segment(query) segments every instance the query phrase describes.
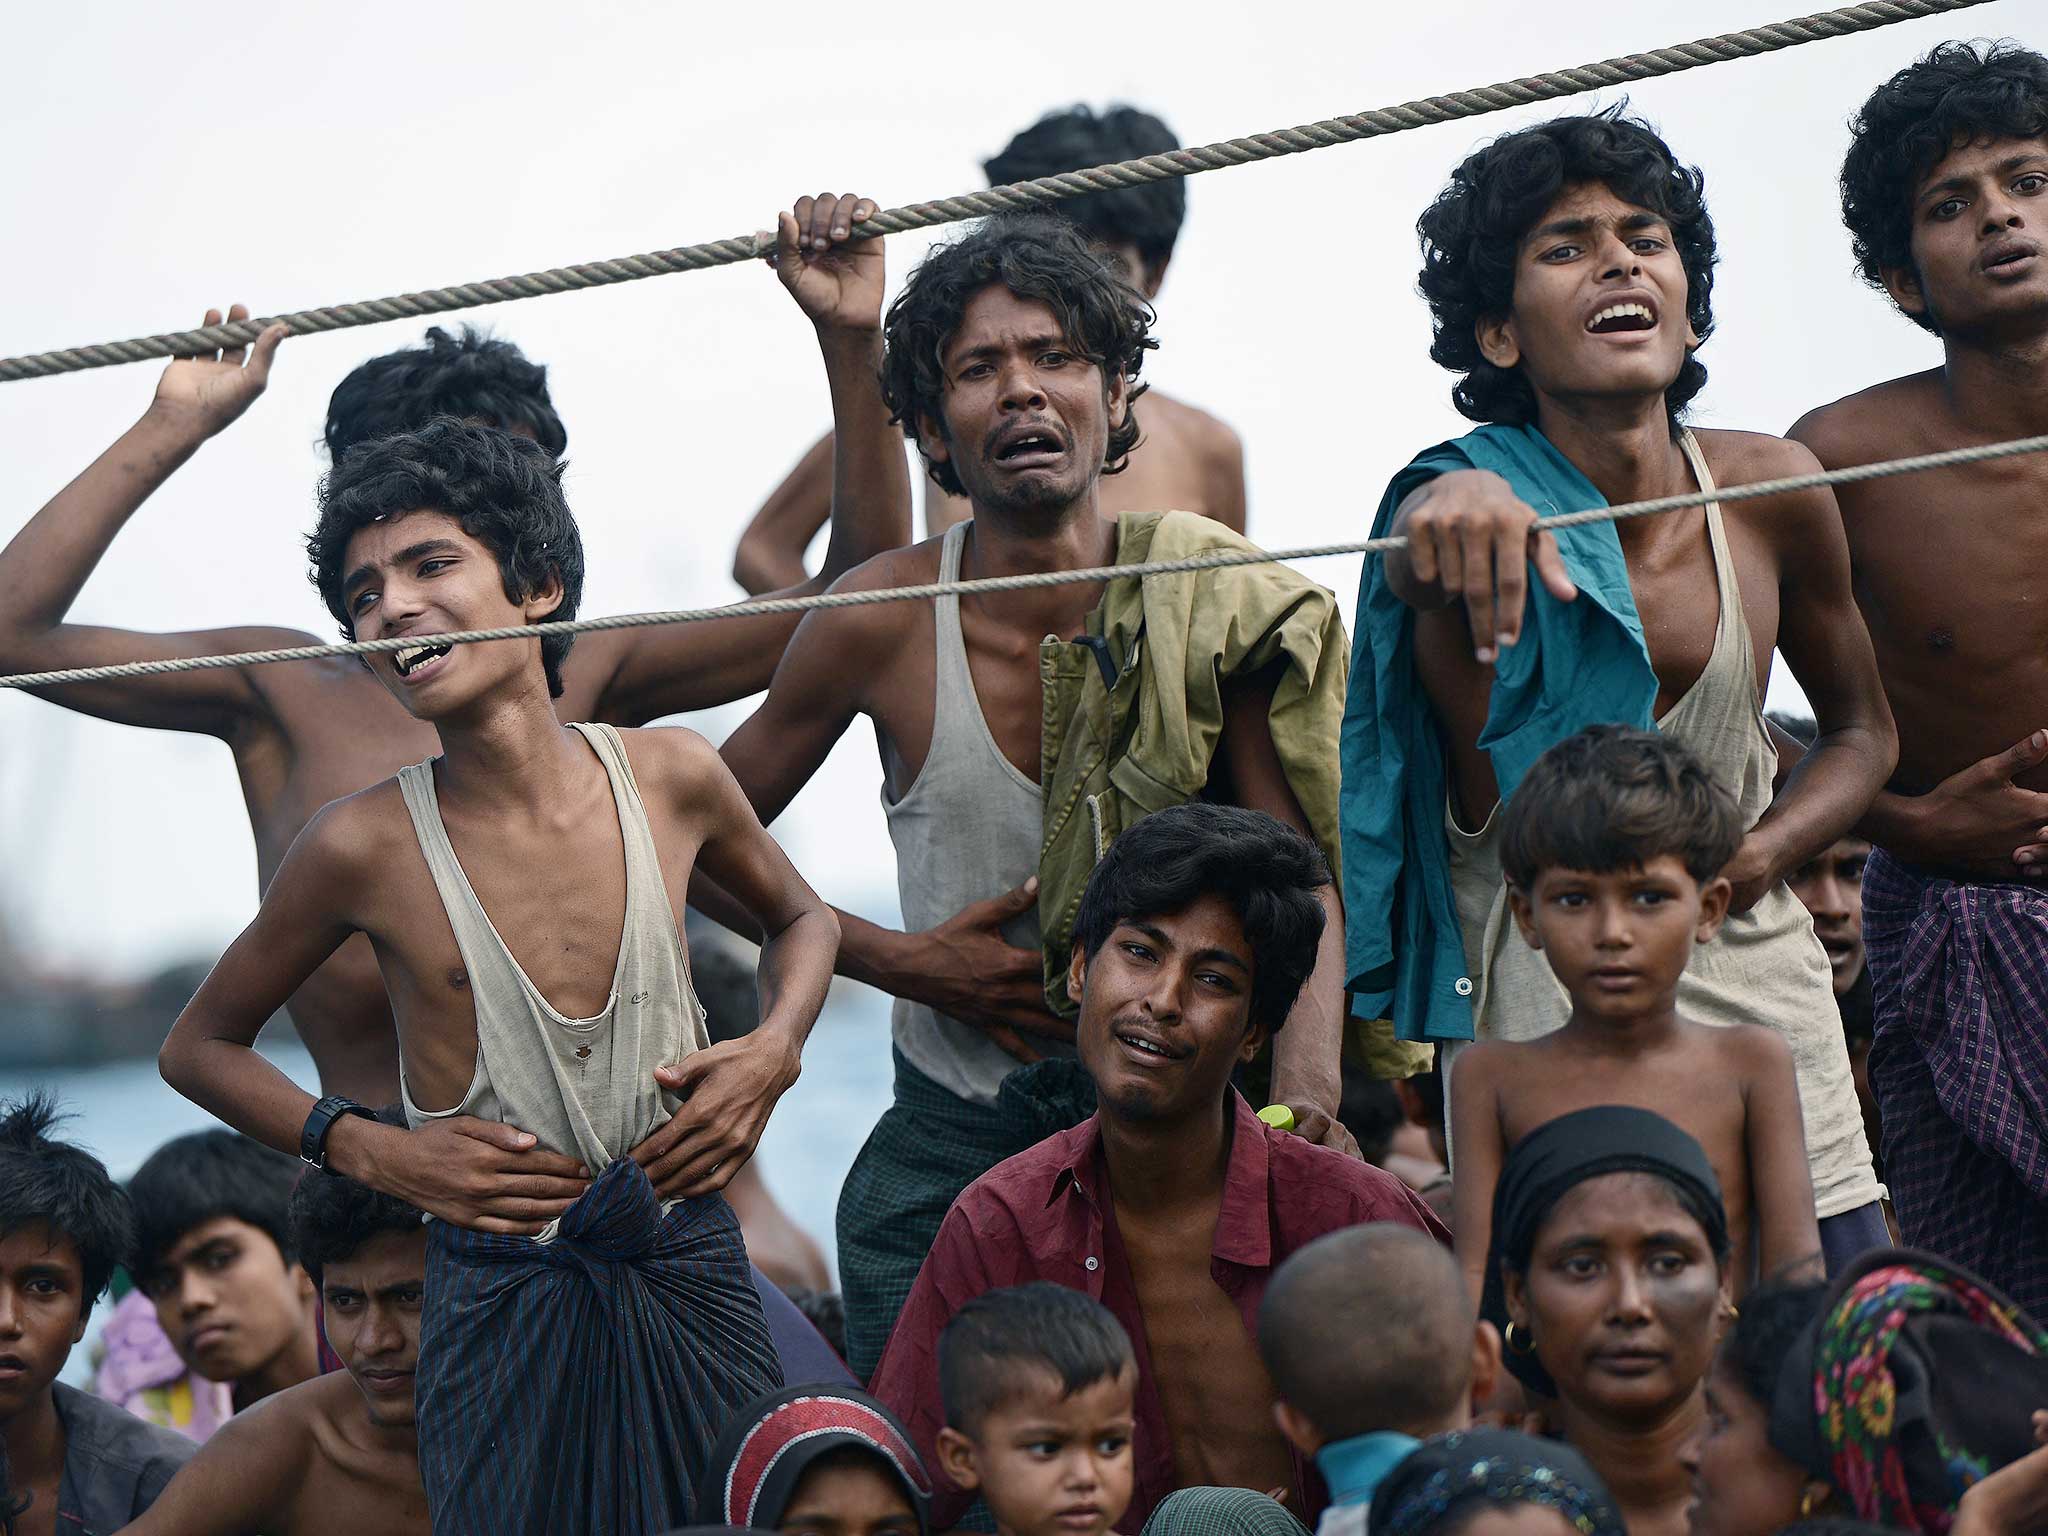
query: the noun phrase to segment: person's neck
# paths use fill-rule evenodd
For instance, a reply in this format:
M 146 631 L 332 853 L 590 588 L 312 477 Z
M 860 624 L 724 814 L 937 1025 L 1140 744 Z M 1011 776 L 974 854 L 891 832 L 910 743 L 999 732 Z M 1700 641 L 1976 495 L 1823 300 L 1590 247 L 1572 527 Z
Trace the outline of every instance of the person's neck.
M 1111 1195 L 1118 1209 L 1138 1214 L 1160 1213 L 1219 1199 L 1226 1179 L 1234 1124 L 1228 1092 L 1222 1102 L 1210 1111 L 1178 1119 L 1130 1120 L 1120 1118 L 1105 1104 L 1098 1114 Z
M 320 1376 L 318 1346 L 313 1324 L 309 1321 L 308 1326 L 296 1333 L 290 1343 L 255 1371 L 236 1380 L 232 1389 L 233 1407 L 238 1412 L 278 1392 Z
M 0 1425 L 0 1444 L 5 1450 L 9 1482 L 16 1496 L 27 1489 L 55 1484 L 60 1480 L 66 1452 L 66 1436 L 55 1407 L 54 1388 L 46 1387 L 36 1398 Z
M 1944 336 L 1943 392 L 1956 419 L 1993 440 L 2048 433 L 2048 313 L 1997 336 L 1973 337 Z
M 434 722 L 444 749 L 438 772 L 438 792 L 442 798 L 506 809 L 540 810 L 562 806 L 588 754 L 578 734 L 559 722 L 544 681 L 537 675 L 513 688 L 482 698 L 461 714 Z
M 1692 478 L 1683 452 L 1674 440 L 1664 395 L 1655 396 L 1579 398 L 1538 395 L 1537 429 L 1596 487 L 1610 506 L 1692 490 Z M 1622 525 L 1624 530 L 1649 526 L 1663 520 L 1646 520 Z
M 1557 1425 L 1561 1438 L 1585 1456 L 1606 1484 L 1631 1530 L 1638 1529 L 1640 1517 L 1653 1516 L 1683 1505 L 1691 1493 L 1691 1480 L 1679 1457 L 1682 1449 L 1698 1430 L 1704 1411 L 1702 1394 L 1696 1389 L 1651 1425 L 1617 1423 L 1561 1400 L 1557 1404 Z
M 1608 1054 L 1625 1057 L 1667 1043 L 1677 1035 L 1680 1023 L 1674 994 L 1639 1014 L 1628 1018 L 1582 1016 L 1575 1004 L 1563 1033 L 1574 1046 L 1591 1054 Z
M 1083 497 L 1059 511 L 1022 519 L 1001 509 L 985 511 L 977 506 L 966 539 L 961 568 L 962 578 L 973 579 L 1085 569 L 1114 564 L 1118 545 L 1117 523 L 1101 515 L 1094 484 Z M 1096 583 L 1076 583 L 1002 594 L 1002 617 L 1037 633 L 1070 637 L 1101 600 L 1102 585 Z

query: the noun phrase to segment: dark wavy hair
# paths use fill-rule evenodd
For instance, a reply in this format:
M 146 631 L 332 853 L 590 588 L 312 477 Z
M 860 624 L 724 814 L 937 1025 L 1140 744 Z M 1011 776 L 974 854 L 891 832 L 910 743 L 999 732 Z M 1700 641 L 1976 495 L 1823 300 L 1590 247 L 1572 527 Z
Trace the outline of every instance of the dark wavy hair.
M 1160 118 L 1130 105 L 1117 104 L 1098 114 L 1085 104 L 1050 113 L 1014 137 L 1002 151 L 982 165 L 992 186 L 1030 180 L 1119 161 L 1166 153 L 1182 147 L 1173 132 Z M 1085 194 L 1054 205 L 1093 242 L 1134 245 L 1148 268 L 1163 269 L 1170 260 L 1185 219 L 1187 194 L 1185 178 L 1171 178 L 1135 186 Z
M 443 511 L 497 556 L 506 596 L 516 604 L 542 590 L 550 574 L 560 578 L 563 597 L 548 619 L 565 621 L 576 616 L 584 580 L 584 557 L 578 528 L 561 489 L 562 465 L 540 443 L 444 417 L 416 430 L 358 444 L 347 452 L 321 483 L 317 524 L 307 540 L 312 579 L 346 638 L 355 638 L 342 593 L 346 552 L 353 534 L 380 520 L 418 510 Z M 551 697 L 562 694 L 561 668 L 574 636 L 560 635 L 542 639 L 541 654 Z
M 1328 866 L 1315 842 L 1266 813 L 1197 801 L 1148 814 L 1117 837 L 1091 874 L 1076 912 L 1072 941 L 1090 963 L 1120 922 L 1181 912 L 1204 896 L 1220 896 L 1236 911 L 1255 959 L 1250 996 L 1250 1019 L 1278 1032 L 1314 967 L 1327 916 L 1319 892 L 1332 882 Z
M 53 1096 L 34 1090 L 18 1102 L 0 1106 L 0 1235 L 39 1223 L 71 1241 L 79 1252 L 82 1274 L 81 1312 L 87 1312 L 106 1288 L 116 1267 L 129 1259 L 134 1249 L 135 1228 L 131 1201 L 97 1158 L 77 1145 L 54 1138 L 51 1133 L 63 1117 Z
M 1873 93 L 1851 123 L 1851 144 L 1841 172 L 1842 213 L 1861 275 L 1872 286 L 1884 289 L 1884 271 L 1910 269 L 1914 195 L 1921 180 L 1953 149 L 1980 139 L 2037 138 L 2048 134 L 2048 58 L 2014 44 L 1953 41 L 1939 44 L 1926 57 L 1896 74 Z M 1908 318 L 1939 335 L 1938 319 L 1925 310 Z
M 881 388 L 893 419 L 918 446 L 931 476 L 950 495 L 966 494 L 951 461 L 933 461 L 919 437 L 919 424 L 928 419 L 943 429 L 946 383 L 942 358 L 972 298 L 997 283 L 1021 299 L 1044 303 L 1055 313 L 1070 344 L 1101 369 L 1105 383 L 1119 373 L 1131 384 L 1123 422 L 1112 423 L 1103 468 L 1105 475 L 1120 472 L 1140 437 L 1134 406 L 1147 387 L 1137 381 L 1145 352 L 1157 346 L 1150 333 L 1154 312 L 1064 217 L 1034 212 L 991 217 L 954 242 L 935 247 L 911 275 L 887 314 Z
M 1779 1278 L 1767 1281 L 1744 1298 L 1738 1315 L 1721 1347 L 1723 1358 L 1743 1387 L 1768 1415 L 1773 1408 L 1779 1376 L 1798 1339 L 1821 1315 L 1829 1290 L 1825 1281 Z
M 289 1202 L 289 1222 L 302 1265 L 318 1285 L 328 1264 L 345 1262 L 367 1242 L 385 1233 L 407 1234 L 420 1232 L 426 1219 L 423 1212 L 409 1203 L 327 1170 L 307 1169 L 299 1179 Z
M 1480 320 L 1507 315 L 1512 305 L 1521 243 L 1559 196 L 1573 186 L 1602 183 L 1619 199 L 1654 213 L 1668 225 L 1688 280 L 1687 316 L 1702 343 L 1713 331 L 1711 295 L 1716 249 L 1713 227 L 1704 202 L 1702 172 L 1682 164 L 1649 125 L 1625 114 L 1625 103 L 1596 114 L 1564 117 L 1504 136 L 1472 154 L 1456 168 L 1447 186 L 1417 221 L 1424 263 L 1418 286 L 1431 311 L 1434 334 L 1431 357 L 1462 376 L 1451 392 L 1458 411 L 1476 422 L 1524 425 L 1535 422 L 1535 392 L 1520 369 L 1501 369 L 1482 356 L 1475 331 Z M 1688 355 L 1665 399 L 1675 432 L 1680 412 L 1704 387 L 1708 374 L 1695 355 Z
M 230 1129 L 216 1129 L 176 1137 L 153 1152 L 129 1180 L 128 1191 L 136 1209 L 137 1237 L 134 1267 L 138 1283 L 149 1290 L 162 1257 L 191 1230 L 226 1216 L 267 1233 L 288 1265 L 297 1257 L 285 1214 L 302 1162 Z
M 454 336 L 438 326 L 428 329 L 422 344 L 374 357 L 351 371 L 335 389 L 329 403 L 323 438 L 333 463 L 358 443 L 420 428 L 441 415 L 478 421 L 509 431 L 524 428 L 555 458 L 566 452 L 566 430 L 552 404 L 547 385 L 547 368 L 528 360 L 516 345 L 468 325 Z

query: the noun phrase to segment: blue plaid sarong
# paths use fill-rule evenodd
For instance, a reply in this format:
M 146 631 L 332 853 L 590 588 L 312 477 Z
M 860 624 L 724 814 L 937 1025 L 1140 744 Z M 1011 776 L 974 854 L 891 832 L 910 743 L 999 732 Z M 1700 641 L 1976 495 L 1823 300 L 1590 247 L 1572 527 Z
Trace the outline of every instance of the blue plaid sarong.
M 731 1415 L 783 1381 L 735 1216 L 721 1195 L 680 1202 L 665 1216 L 647 1175 L 628 1158 L 607 1167 L 562 1219 L 558 1236 L 548 1244 L 431 1222 L 416 1390 L 420 1466 L 435 1536 L 515 1536 L 569 1530 L 601 1536 L 638 1536 L 690 1523 L 712 1445 Z

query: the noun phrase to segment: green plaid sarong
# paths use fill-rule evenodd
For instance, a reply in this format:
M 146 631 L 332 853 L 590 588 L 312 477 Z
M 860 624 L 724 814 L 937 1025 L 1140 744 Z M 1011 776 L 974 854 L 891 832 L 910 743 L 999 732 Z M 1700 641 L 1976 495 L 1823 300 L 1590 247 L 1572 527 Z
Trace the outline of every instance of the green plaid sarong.
M 863 1383 L 870 1379 L 945 1215 L 961 1190 L 1002 1161 L 1087 1118 L 1095 1109 L 1094 1086 L 1075 1060 L 1053 1059 L 1018 1068 L 1005 1078 L 993 1107 L 957 1098 L 918 1070 L 895 1052 L 894 1103 L 880 1118 L 845 1180 L 837 1207 L 836 1230 L 849 1366 Z

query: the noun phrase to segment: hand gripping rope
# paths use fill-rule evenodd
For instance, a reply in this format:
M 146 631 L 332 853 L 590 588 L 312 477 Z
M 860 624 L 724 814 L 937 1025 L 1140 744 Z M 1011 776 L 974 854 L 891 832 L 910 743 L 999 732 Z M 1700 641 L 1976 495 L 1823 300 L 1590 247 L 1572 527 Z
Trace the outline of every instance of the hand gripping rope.
M 1351 554 L 1376 554 L 1407 547 L 1403 536 L 1275 550 L 1226 550 L 1177 559 L 785 598 L 758 599 L 722 606 L 537 623 L 437 635 L 418 635 L 221 655 L 133 662 L 0 677 L 0 689 L 21 689 L 345 656 L 363 656 L 421 646 L 542 637 L 769 614 L 794 613 L 959 595 L 975 595 Z M 1553 529 L 1606 521 L 1619 521 L 1719 502 L 1728 503 L 2048 451 L 2048 434 L 1856 466 L 1600 508 L 1540 519 L 1535 527 Z
M 1049 204 L 1071 196 L 1225 168 L 1553 100 L 1959 10 L 1988 0 L 1869 0 L 1861 4 L 1641 53 L 1290 128 L 882 211 L 854 232 L 869 238 Z M 750 235 L 650 253 L 154 336 L 0 359 L 0 382 L 248 345 L 272 324 L 283 322 L 297 335 L 410 318 L 751 260 L 766 253 Z

